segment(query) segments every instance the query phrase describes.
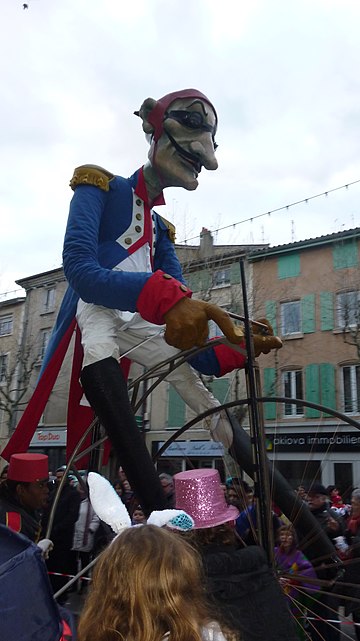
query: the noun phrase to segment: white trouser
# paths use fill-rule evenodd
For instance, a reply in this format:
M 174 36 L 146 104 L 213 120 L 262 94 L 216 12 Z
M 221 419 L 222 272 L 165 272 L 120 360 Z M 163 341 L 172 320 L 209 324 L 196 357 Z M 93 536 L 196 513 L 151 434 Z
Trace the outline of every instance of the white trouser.
M 147 368 L 151 367 L 179 353 L 177 349 L 167 344 L 164 339 L 163 334 L 164 327 L 152 324 L 146 321 L 137 313 L 124 312 L 78 301 L 77 320 L 81 333 L 84 352 L 83 367 L 109 357 L 113 357 L 118 360 L 130 350 L 129 359 Z M 220 405 L 218 401 L 204 385 L 196 372 L 187 362 L 168 373 L 166 380 L 170 382 L 187 405 L 197 414 Z M 209 423 L 209 429 L 214 440 L 221 441 L 225 447 L 230 447 L 232 440 L 232 430 L 226 416 L 219 413 L 213 415 Z M 146 342 L 141 342 L 149 338 Z

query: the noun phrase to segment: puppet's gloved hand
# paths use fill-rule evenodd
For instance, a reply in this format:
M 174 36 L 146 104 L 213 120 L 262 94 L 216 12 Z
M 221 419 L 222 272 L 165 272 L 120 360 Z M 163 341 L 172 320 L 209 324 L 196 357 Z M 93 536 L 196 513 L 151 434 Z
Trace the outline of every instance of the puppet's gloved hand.
M 213 348 L 219 367 L 218 372 L 214 372 L 216 376 L 223 376 L 237 369 L 245 367 L 246 363 L 246 354 L 248 351 L 245 347 L 245 339 L 235 348 L 226 344 L 215 345 Z M 282 343 L 280 339 L 274 335 L 272 327 L 267 319 L 259 319 L 259 322 L 267 326 L 263 328 L 252 322 L 252 335 L 254 347 L 254 354 L 256 358 L 262 353 L 268 354 L 273 349 L 278 349 L 282 347 Z M 195 363 L 195 367 L 202 372 L 201 366 Z M 205 374 L 209 372 L 204 371 Z
M 168 310 L 164 316 L 166 326 L 165 335 L 165 339 L 167 343 L 181 350 L 186 350 L 196 346 L 201 346 L 205 344 L 208 336 L 208 320 L 214 320 L 229 341 L 234 344 L 238 344 L 243 341 L 244 334 L 241 328 L 235 326 L 226 312 L 215 305 L 201 301 L 188 298 L 183 298 Z
M 273 349 L 278 349 L 282 347 L 282 342 L 279 337 L 275 336 L 271 325 L 268 320 L 262 318 L 257 321 L 267 326 L 268 329 L 262 328 L 257 325 L 252 325 L 253 334 L 254 352 L 256 358 L 262 353 L 267 354 Z
M 40 540 L 37 544 L 39 548 L 40 548 L 42 552 L 42 556 L 45 560 L 49 558 L 49 554 L 54 547 L 54 546 L 53 542 L 49 539 L 45 538 L 45 539 Z

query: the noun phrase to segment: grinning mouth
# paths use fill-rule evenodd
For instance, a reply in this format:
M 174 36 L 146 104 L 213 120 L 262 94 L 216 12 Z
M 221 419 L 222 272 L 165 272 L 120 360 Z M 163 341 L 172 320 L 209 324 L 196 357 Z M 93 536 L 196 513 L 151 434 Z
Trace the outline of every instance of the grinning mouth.
M 180 157 L 195 170 L 196 174 L 200 174 L 202 167 L 202 165 L 199 160 L 195 157 L 190 155 L 191 154 L 187 155 L 186 156 L 179 152 L 178 152 Z
M 169 132 L 165 131 L 166 134 L 178 154 L 186 164 L 190 165 L 195 171 L 198 175 L 201 171 L 202 165 L 197 156 L 193 154 L 185 149 L 173 138 Z

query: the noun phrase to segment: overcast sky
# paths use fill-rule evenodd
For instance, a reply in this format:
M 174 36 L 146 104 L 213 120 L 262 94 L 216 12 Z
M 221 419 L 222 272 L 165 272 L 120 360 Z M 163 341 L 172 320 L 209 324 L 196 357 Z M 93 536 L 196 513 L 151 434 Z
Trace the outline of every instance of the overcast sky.
M 196 193 L 175 189 L 165 191 L 167 205 L 157 210 L 177 225 L 177 242 L 197 236 L 203 226 L 213 230 L 230 225 L 228 229 L 214 234 L 216 243 L 285 243 L 360 226 L 360 183 L 267 217 L 254 218 L 265 212 L 360 179 L 360 75 L 360 3 L 356 0 L 69 0 L 28 0 L 29 9 L 23 10 L 20 0 L 0 0 L 0 53 L 2 64 L 0 97 L 1 140 L 0 151 L 0 208 L 1 214 L 0 293 L 17 288 L 13 280 L 59 267 L 71 192 L 68 183 L 75 166 L 90 162 L 126 177 L 145 162 L 148 149 L 139 119 L 132 115 L 148 95 L 155 98 L 174 90 L 192 86 L 206 93 L 214 103 L 219 115 L 218 150 L 219 169 L 215 172 L 202 172 Z M 235 224 L 252 217 L 253 221 Z

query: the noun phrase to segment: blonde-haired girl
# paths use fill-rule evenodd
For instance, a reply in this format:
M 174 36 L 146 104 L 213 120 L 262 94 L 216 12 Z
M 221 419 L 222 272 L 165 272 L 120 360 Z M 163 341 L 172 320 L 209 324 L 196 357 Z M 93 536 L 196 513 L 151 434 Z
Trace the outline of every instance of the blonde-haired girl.
M 153 525 L 125 529 L 101 555 L 95 569 L 91 589 L 79 621 L 78 636 L 80 641 L 160 641 L 165 638 L 171 641 L 226 641 L 218 623 L 213 621 L 205 600 L 200 558 L 193 548 L 176 534 Z M 228 633 L 227 641 L 234 635 Z

